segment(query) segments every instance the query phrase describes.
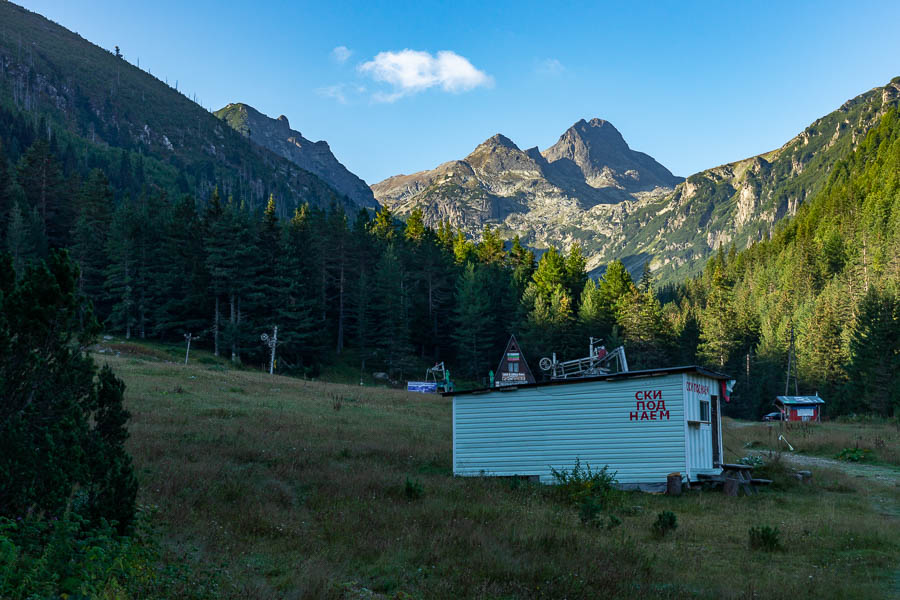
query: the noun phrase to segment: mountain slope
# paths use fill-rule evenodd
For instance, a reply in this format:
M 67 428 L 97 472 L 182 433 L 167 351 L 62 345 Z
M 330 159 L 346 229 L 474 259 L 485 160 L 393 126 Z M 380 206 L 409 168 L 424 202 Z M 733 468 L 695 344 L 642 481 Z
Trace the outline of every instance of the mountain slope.
M 518 233 L 526 243 L 536 246 L 582 242 L 593 259 L 591 267 L 597 267 L 603 250 L 613 232 L 607 225 L 616 221 L 623 205 L 643 199 L 664 197 L 680 180 L 646 154 L 633 151 L 610 123 L 596 119 L 576 123 L 562 135 L 557 143 L 543 153 L 537 148 L 522 150 L 506 137 L 498 134 L 483 142 L 464 159 L 445 163 L 430 171 L 393 177 L 371 186 L 377 200 L 402 216 L 418 207 L 423 209 L 427 223 L 432 225 L 445 220 L 475 236 L 486 223 L 496 224 L 507 234 Z
M 356 205 L 374 208 L 377 204 L 371 190 L 365 182 L 351 172 L 334 157 L 327 142 L 323 141 L 313 142 L 303 137 L 300 132 L 291 129 L 287 118 L 283 115 L 273 119 L 261 113 L 252 107 L 242 103 L 231 103 L 213 114 L 223 120 L 232 128 L 259 145 L 270 150 L 292 162 L 301 168 L 317 175 L 342 194 L 350 198 Z
M 683 182 L 646 154 L 632 151 L 612 125 L 602 120 L 579 121 L 563 134 L 557 143 L 541 153 L 535 148 L 523 152 L 513 145 L 488 140 L 465 159 L 444 164 L 431 171 L 393 177 L 372 186 L 376 199 L 402 216 L 421 206 L 430 224 L 446 219 L 475 237 L 486 222 L 497 226 L 506 235 L 518 234 L 524 242 L 534 246 L 583 244 L 590 269 L 598 269 L 611 260 L 620 258 L 632 272 L 638 272 L 647 261 L 661 282 L 677 281 L 701 269 L 706 257 L 722 246 L 735 244 L 739 249 L 772 235 L 778 220 L 795 213 L 800 203 L 823 186 L 834 163 L 848 156 L 867 132 L 900 97 L 900 78 L 850 100 L 837 110 L 821 118 L 778 150 L 696 173 Z M 480 160 L 491 168 L 478 167 Z
M 176 192 L 196 191 L 203 195 L 218 184 L 226 194 L 237 196 L 255 205 L 262 204 L 269 194 L 275 194 L 285 211 L 302 202 L 323 205 L 339 202 L 354 210 L 357 205 L 313 174 L 246 139 L 173 87 L 135 66 L 37 14 L 8 2 L 0 2 L 0 105 L 47 121 L 48 130 L 63 130 L 94 146 L 126 151 L 147 159 L 154 185 Z
M 653 264 L 664 280 L 673 281 L 698 271 L 707 256 L 721 246 L 734 245 L 740 250 L 759 240 L 771 237 L 779 220 L 796 212 L 800 204 L 823 187 L 835 163 L 848 157 L 885 113 L 900 102 L 900 78 L 896 78 L 885 86 L 873 89 L 848 101 L 837 110 L 817 120 L 780 148 L 764 154 L 706 170 L 691 176 L 669 196 L 633 209 L 623 231 L 623 246 L 612 256 L 625 257 L 636 256 L 653 257 Z

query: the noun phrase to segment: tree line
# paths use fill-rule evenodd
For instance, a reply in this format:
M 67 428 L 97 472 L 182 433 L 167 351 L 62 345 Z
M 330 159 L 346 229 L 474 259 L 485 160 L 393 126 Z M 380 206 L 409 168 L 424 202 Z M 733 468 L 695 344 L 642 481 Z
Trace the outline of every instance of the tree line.
M 768 411 L 775 394 L 783 393 L 790 329 L 795 330 L 799 380 L 790 391 L 823 393 L 831 414 L 856 411 L 892 414 L 897 401 L 897 285 L 898 279 L 897 116 L 890 112 L 849 159 L 834 167 L 826 187 L 768 240 L 740 252 L 720 250 L 696 279 L 657 290 L 648 266 L 636 281 L 618 260 L 607 265 L 601 278 L 589 278 L 581 246 L 535 252 L 487 225 L 475 241 L 444 223 L 429 229 L 417 210 L 402 223 L 387 208 L 348 216 L 341 207 L 298 206 L 291 216 L 273 195 L 263 211 L 215 190 L 201 201 L 190 194 L 173 194 L 149 184 L 133 163 L 119 169 L 81 166 L 67 177 L 63 151 L 39 132 L 16 161 L 0 160 L 0 233 L 17 271 L 46 256 L 50 248 L 67 247 L 80 266 L 79 289 L 93 300 L 96 314 L 109 330 L 130 337 L 177 341 L 187 332 L 201 335 L 201 343 L 236 362 L 264 363 L 260 333 L 279 325 L 278 371 L 316 377 L 325 365 L 348 364 L 364 373 L 386 370 L 394 379 L 420 378 L 423 363 L 445 360 L 456 376 L 480 383 L 496 365 L 510 333 L 516 333 L 531 363 L 555 351 L 562 359 L 585 355 L 588 336 L 604 337 L 607 347 L 625 344 L 632 368 L 699 363 L 733 375 L 739 381 L 730 413 L 751 418 Z

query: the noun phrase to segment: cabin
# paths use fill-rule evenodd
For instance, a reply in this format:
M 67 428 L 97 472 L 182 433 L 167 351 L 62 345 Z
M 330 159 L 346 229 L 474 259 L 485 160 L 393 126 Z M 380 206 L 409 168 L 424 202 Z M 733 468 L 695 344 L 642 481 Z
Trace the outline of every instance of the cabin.
M 782 415 L 782 420 L 787 421 L 804 421 L 821 422 L 821 415 L 825 402 L 817 394 L 814 396 L 777 396 L 774 403 Z
M 664 491 L 668 475 L 678 471 L 687 482 L 696 481 L 700 474 L 720 474 L 723 460 L 720 400 L 726 395 L 728 376 L 695 366 L 624 372 L 579 379 L 563 379 L 539 383 L 447 393 L 452 399 L 453 474 L 460 476 L 514 476 L 535 478 L 544 483 L 553 483 L 552 470 L 572 469 L 577 459 L 597 470 L 607 465 L 622 488 Z

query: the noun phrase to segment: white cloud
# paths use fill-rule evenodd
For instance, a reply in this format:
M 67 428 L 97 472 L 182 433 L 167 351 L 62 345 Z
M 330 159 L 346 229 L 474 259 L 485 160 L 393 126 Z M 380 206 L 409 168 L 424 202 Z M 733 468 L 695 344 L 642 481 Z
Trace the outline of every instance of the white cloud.
M 377 101 L 392 102 L 404 96 L 420 92 L 426 89 L 437 86 L 447 92 L 460 93 L 481 86 L 491 86 L 494 80 L 484 72 L 474 67 L 469 60 L 451 51 L 441 51 L 434 55 L 427 52 L 405 49 L 397 52 L 388 51 L 379 53 L 372 60 L 359 65 L 360 72 L 370 76 L 377 81 L 389 84 L 394 88 L 390 93 L 379 92 L 372 97 Z
M 335 99 L 339 104 L 347 104 L 348 102 L 344 83 L 320 88 L 316 89 L 317 94 L 323 97 Z
M 334 48 L 331 53 L 333 59 L 340 63 L 345 63 L 350 57 L 354 53 L 350 49 L 345 46 L 341 45 Z
M 541 75 L 558 75 L 565 71 L 565 67 L 558 59 L 552 58 L 547 58 L 537 62 L 535 69 L 535 72 Z
M 365 93 L 367 89 L 363 86 L 354 84 L 340 83 L 334 85 L 323 87 L 316 89 L 316 93 L 320 96 L 327 98 L 331 98 L 342 104 L 348 104 L 353 100 L 353 96 Z

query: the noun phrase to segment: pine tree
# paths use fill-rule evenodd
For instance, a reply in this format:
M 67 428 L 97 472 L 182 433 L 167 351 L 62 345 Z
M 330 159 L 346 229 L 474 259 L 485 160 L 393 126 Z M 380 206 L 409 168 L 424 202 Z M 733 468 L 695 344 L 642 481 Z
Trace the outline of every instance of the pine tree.
M 622 297 L 629 293 L 633 285 L 633 281 L 630 275 L 621 261 L 615 260 L 608 264 L 605 272 L 599 283 L 598 287 L 600 291 L 604 308 L 610 315 L 614 314 L 619 301 Z
M 125 333 L 126 339 L 130 339 L 136 320 L 135 316 L 136 296 L 136 282 L 139 259 L 136 241 L 138 226 L 134 209 L 127 200 L 119 205 L 113 213 L 107 239 L 106 255 L 110 258 L 105 273 L 105 287 L 112 306 L 108 320 L 114 328 Z
M 586 260 L 584 256 L 583 249 L 580 243 L 576 243 L 570 249 L 565 261 L 565 287 L 570 298 L 575 299 L 579 298 L 583 290 L 587 280 L 586 265 Z
M 641 292 L 632 283 L 628 292 L 619 298 L 616 308 L 617 322 L 621 329 L 628 353 L 629 365 L 638 368 L 650 368 L 668 363 L 672 348 L 673 334 L 669 325 L 665 318 L 659 301 L 652 291 Z
M 502 266 L 505 262 L 507 257 L 504 248 L 504 244 L 498 233 L 487 224 L 485 224 L 482 231 L 482 238 L 476 249 L 475 253 L 478 261 L 484 264 L 494 264 Z
M 426 228 L 424 222 L 424 218 L 423 213 L 420 207 L 416 207 L 410 214 L 405 224 L 404 233 L 404 239 L 415 244 L 421 244 L 424 237 Z
M 284 235 L 284 253 L 280 263 L 284 268 L 286 287 L 283 303 L 277 312 L 277 318 L 280 324 L 279 334 L 281 355 L 296 368 L 312 374 L 324 348 L 325 335 L 321 330 L 315 285 L 311 285 L 314 281 L 314 262 L 309 255 L 314 249 L 310 242 L 311 238 L 308 207 L 302 206 L 296 210 Z
M 159 291 L 156 309 L 154 313 L 154 335 L 178 339 L 186 332 L 198 336 L 208 327 L 208 294 L 210 285 L 204 243 L 203 227 L 193 197 L 185 195 L 165 212 L 163 226 L 164 234 L 159 255 L 159 270 L 156 286 Z
M 30 223 L 22 213 L 18 201 L 12 205 L 5 234 L 6 244 L 6 249 L 12 259 L 12 267 L 16 273 L 23 273 L 26 265 L 37 257 L 34 246 Z
M 456 347 L 457 359 L 463 374 L 473 378 L 486 375 L 490 365 L 488 351 L 494 344 L 489 337 L 490 327 L 488 314 L 490 306 L 483 270 L 477 268 L 473 263 L 468 263 L 457 280 L 452 336 Z
M 407 367 L 412 351 L 409 345 L 408 318 L 408 300 L 405 287 L 405 276 L 395 245 L 389 244 L 379 259 L 373 274 L 371 310 L 373 327 L 375 331 L 374 342 L 378 357 L 392 375 L 400 373 Z
M 72 257 L 80 266 L 81 279 L 79 283 L 81 290 L 93 299 L 96 307 L 100 304 L 104 294 L 105 268 L 108 261 L 106 254 L 106 236 L 109 229 L 113 211 L 113 193 L 103 172 L 96 168 L 90 173 L 77 198 L 77 210 L 78 214 L 71 237 L 72 241 L 71 249 Z
M 453 252 L 455 263 L 458 265 L 463 266 L 470 262 L 474 261 L 476 257 L 476 248 L 474 243 L 468 240 L 461 227 L 457 232 L 453 242 Z
M 40 215 L 50 248 L 66 247 L 73 218 L 70 208 L 70 204 L 65 197 L 65 183 L 57 161 L 51 150 L 50 144 L 43 139 L 39 139 L 26 152 L 18 164 L 18 182 L 24 191 L 29 208 L 35 208 Z
M 894 293 L 880 290 L 873 286 L 862 300 L 857 318 L 851 331 L 850 344 L 851 361 L 847 368 L 849 379 L 847 386 L 846 405 L 840 408 L 845 411 L 869 411 L 888 417 L 895 415 L 900 407 L 900 302 Z
M 725 278 L 722 267 L 716 266 L 713 273 L 711 286 L 707 298 L 706 306 L 702 312 L 700 320 L 701 325 L 700 340 L 698 351 L 701 358 L 708 364 L 722 369 L 729 360 L 732 354 L 740 345 L 740 333 L 738 327 L 738 319 L 734 306 L 733 293 Z

